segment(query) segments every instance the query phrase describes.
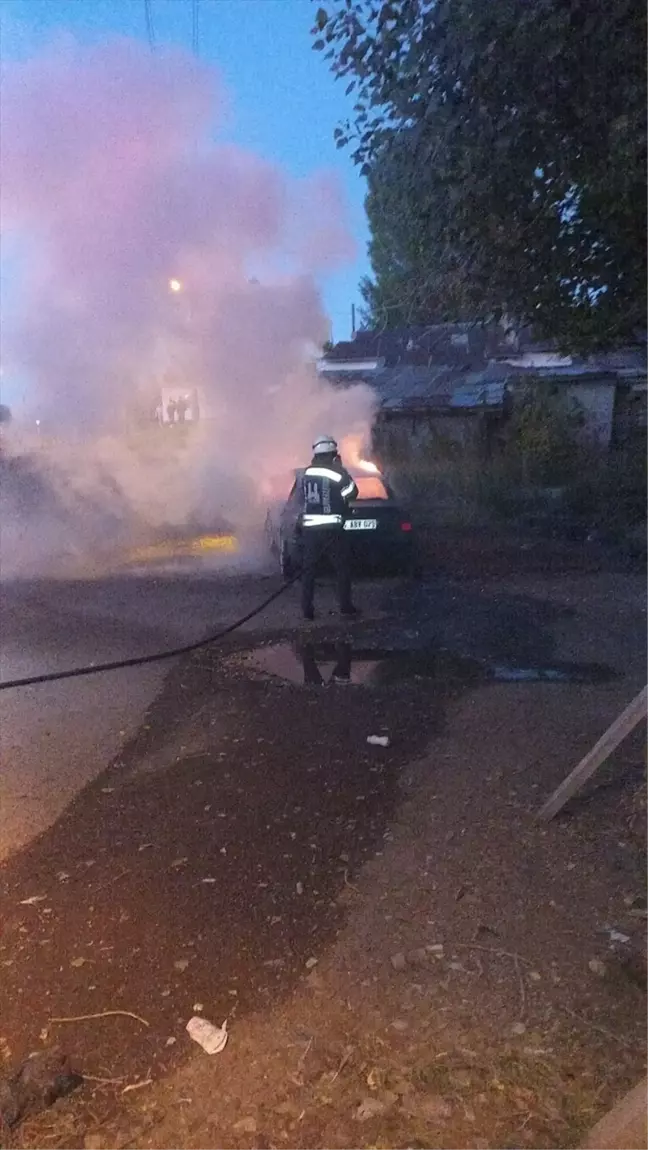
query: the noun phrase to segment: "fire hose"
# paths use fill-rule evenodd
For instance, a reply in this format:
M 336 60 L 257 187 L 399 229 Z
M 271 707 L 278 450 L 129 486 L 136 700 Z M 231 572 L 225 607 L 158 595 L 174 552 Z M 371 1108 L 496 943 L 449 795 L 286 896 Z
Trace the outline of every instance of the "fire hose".
M 302 569 L 250 611 L 222 629 L 193 642 L 159 652 L 73 668 L 61 671 L 48 672 L 10 680 L 0 680 L 0 691 L 77 678 L 160 662 L 189 654 L 218 642 L 237 630 L 261 613 L 302 577 Z

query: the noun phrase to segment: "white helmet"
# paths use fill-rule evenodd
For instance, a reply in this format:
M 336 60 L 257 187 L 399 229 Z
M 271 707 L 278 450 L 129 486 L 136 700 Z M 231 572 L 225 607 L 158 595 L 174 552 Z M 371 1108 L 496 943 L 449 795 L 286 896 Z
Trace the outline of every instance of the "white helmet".
M 333 454 L 337 453 L 338 449 L 337 443 L 331 436 L 325 435 L 317 437 L 313 445 L 313 455 Z

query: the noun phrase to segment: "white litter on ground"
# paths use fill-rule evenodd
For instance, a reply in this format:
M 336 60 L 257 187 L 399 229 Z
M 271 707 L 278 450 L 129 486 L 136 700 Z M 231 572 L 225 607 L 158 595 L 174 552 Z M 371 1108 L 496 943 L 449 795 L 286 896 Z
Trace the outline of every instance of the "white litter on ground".
M 212 1055 L 221 1052 L 227 1044 L 228 1039 L 227 1020 L 224 1021 L 221 1027 L 217 1027 L 204 1018 L 195 1016 L 187 1022 L 186 1029 L 191 1038 L 199 1044 L 208 1054 Z

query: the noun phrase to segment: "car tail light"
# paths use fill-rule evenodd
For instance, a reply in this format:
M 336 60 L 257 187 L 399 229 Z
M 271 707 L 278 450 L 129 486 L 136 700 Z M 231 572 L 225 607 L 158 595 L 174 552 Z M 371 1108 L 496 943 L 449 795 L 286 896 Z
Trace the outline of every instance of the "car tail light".
M 404 532 L 412 532 L 412 523 L 407 521 L 401 522 L 401 530 Z

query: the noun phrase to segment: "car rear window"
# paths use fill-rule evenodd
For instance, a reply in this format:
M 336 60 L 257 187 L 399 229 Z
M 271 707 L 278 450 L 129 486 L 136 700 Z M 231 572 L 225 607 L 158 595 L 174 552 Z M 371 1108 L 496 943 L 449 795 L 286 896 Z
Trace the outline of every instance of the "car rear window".
M 356 476 L 355 481 L 358 491 L 358 500 L 389 500 L 389 495 L 381 478 L 375 475 L 367 475 L 365 476 Z

